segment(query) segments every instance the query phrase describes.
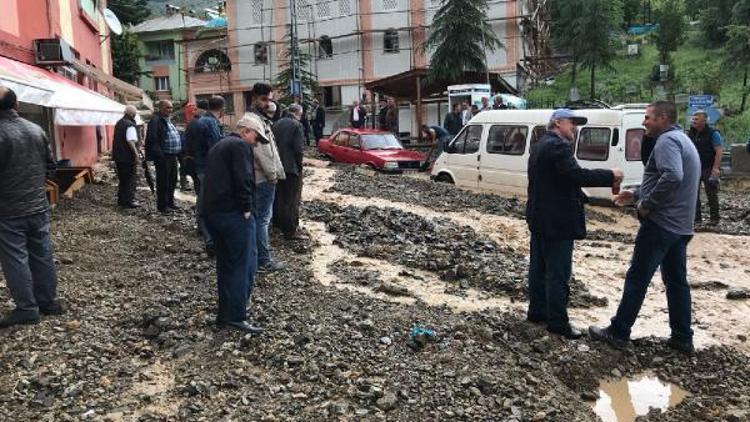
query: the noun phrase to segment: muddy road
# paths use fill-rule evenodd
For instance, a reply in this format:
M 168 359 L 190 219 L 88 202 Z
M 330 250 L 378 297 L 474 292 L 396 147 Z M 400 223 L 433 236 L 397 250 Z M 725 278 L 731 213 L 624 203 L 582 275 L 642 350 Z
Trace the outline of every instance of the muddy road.
M 729 287 L 750 288 L 748 237 L 700 232 L 690 245 L 690 281 L 694 286 L 697 353 L 693 358 L 674 354 L 652 335 L 666 335 L 668 326 L 663 286 L 655 279 L 634 334 L 635 344 L 621 353 L 586 340 L 564 341 L 523 320 L 528 235 L 520 213 L 524 201 L 472 194 L 408 177 L 365 176 L 347 170 L 310 166 L 306 168 L 303 216 L 311 241 L 291 243 L 271 235 L 276 254 L 290 265 L 288 271 L 259 277 L 252 305 L 252 317 L 267 329 L 261 337 L 214 330 L 215 276 L 213 263 L 205 257 L 193 226 L 190 195 L 181 196 L 186 211 L 167 217 L 156 214 L 147 190 L 137 192 L 145 208 L 125 213 L 113 208 L 115 191 L 110 180 L 84 188 L 73 200 L 64 200 L 54 214 L 52 226 L 60 279 L 59 293 L 71 310 L 64 316 L 45 318 L 40 325 L 0 331 L 0 420 L 265 420 L 407 420 L 598 421 L 587 399 L 596 398 L 599 380 L 648 372 L 682 387 L 690 394 L 672 410 L 643 417 L 646 421 L 745 420 L 750 416 L 750 381 L 747 334 L 750 330 L 749 301 L 725 299 Z M 637 221 L 619 211 L 596 208 L 589 218 L 594 237 L 577 245 L 572 317 L 577 324 L 604 323 L 616 307 Z M 435 331 L 435 338 L 413 340 L 410 332 L 417 326 Z M 12 305 L 5 289 L 0 290 L 0 306 L 6 312 Z

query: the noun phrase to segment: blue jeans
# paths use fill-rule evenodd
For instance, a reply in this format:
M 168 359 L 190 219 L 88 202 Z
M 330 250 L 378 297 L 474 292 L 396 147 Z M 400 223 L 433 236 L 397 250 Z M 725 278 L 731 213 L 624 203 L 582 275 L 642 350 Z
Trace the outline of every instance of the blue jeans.
M 693 333 L 691 326 L 691 292 L 687 281 L 686 258 L 687 245 L 693 236 L 688 235 L 679 235 L 663 229 L 647 218 L 642 224 L 637 235 L 630 267 L 626 275 L 622 299 L 615 316 L 611 321 L 610 329 L 613 334 L 623 339 L 629 339 L 631 331 L 644 300 L 647 289 L 656 270 L 660 265 L 662 278 L 666 288 L 671 334 L 674 339 L 687 342 L 692 341 Z
M 254 286 L 257 259 L 255 243 L 250 240 L 255 238 L 255 221 L 252 215 L 246 219 L 241 211 L 218 213 L 205 216 L 206 224 L 214 239 L 215 247 L 218 289 L 218 306 L 217 323 L 239 322 L 247 320 L 247 313 L 246 308 Z
M 574 240 L 554 240 L 546 238 L 538 234 L 532 233 L 530 244 L 530 263 L 528 279 L 528 292 L 529 300 L 528 317 L 532 319 L 545 320 L 550 329 L 563 330 L 569 328 L 569 320 L 567 310 L 569 291 L 569 281 L 572 270 L 572 257 Z
M 9 219 L 0 219 L 0 262 L 8 288 L 18 310 L 38 312 L 39 308 L 49 307 L 56 300 L 57 292 L 57 280 L 50 234 L 49 213 L 46 212 L 26 217 Z
M 255 215 L 257 228 L 256 230 L 257 252 L 257 264 L 259 267 L 269 264 L 272 260 L 269 242 L 269 227 L 272 216 L 276 185 L 276 183 L 264 182 L 256 185 L 255 196 Z
M 196 215 L 196 219 L 197 225 L 205 244 L 207 248 L 214 248 L 214 242 L 210 232 L 207 227 L 205 221 L 204 217 L 200 216 L 200 209 L 203 198 L 203 189 L 205 177 L 205 174 L 202 172 L 197 174 L 198 181 L 197 186 L 197 194 Z

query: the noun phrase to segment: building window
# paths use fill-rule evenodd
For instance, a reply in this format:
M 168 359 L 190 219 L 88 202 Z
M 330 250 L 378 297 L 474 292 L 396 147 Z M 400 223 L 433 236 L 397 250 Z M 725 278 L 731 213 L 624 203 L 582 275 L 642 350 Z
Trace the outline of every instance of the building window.
M 350 15 L 351 13 L 351 5 L 350 0 L 339 0 L 339 13 L 342 15 Z
M 268 45 L 260 43 L 256 43 L 254 46 L 254 64 L 258 65 L 268 64 Z
M 214 49 L 203 52 L 198 58 L 195 65 L 195 73 L 201 73 L 226 72 L 231 70 L 231 64 L 227 55 L 222 51 Z
M 322 0 L 321 2 L 316 5 L 318 18 L 327 18 L 331 16 L 331 4 L 333 0 Z
M 252 24 L 259 25 L 263 24 L 263 0 L 252 0 Z
M 333 55 L 333 51 L 332 42 L 329 36 L 323 35 L 319 40 L 318 57 L 322 59 L 325 58 L 331 58 Z
M 391 29 L 386 30 L 384 34 L 384 52 L 389 53 L 399 53 L 399 35 L 396 29 Z
M 174 60 L 175 54 L 174 48 L 174 44 L 173 40 L 164 40 L 162 41 L 145 42 L 146 52 L 146 60 L 150 61 L 163 60 Z
M 80 10 L 84 13 L 86 17 L 92 21 L 95 25 L 98 21 L 97 13 L 99 6 L 99 0 L 78 0 L 78 6 Z
M 154 77 L 155 91 L 169 91 L 170 89 L 169 77 L 168 76 L 164 76 L 162 77 Z
M 341 100 L 341 86 L 323 86 L 322 89 L 323 99 L 323 103 L 324 107 L 329 108 L 334 108 L 341 107 L 342 103 Z
M 398 1 L 396 0 L 382 0 L 382 10 L 393 10 L 397 9 L 398 5 Z
M 311 5 L 309 4 L 309 0 L 296 0 L 296 7 L 297 17 L 299 21 L 306 21 L 310 19 L 310 13 Z
M 223 97 L 225 102 L 224 109 L 225 114 L 234 114 L 235 111 L 234 106 L 233 93 L 218 93 L 216 94 L 206 94 L 196 95 L 196 103 L 201 100 L 205 100 L 208 101 L 211 97 L 216 95 Z

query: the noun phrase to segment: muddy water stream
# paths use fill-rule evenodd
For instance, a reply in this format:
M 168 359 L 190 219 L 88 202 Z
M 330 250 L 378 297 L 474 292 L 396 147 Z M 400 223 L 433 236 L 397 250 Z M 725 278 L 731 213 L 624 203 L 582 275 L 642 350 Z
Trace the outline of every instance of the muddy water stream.
M 471 227 L 501 245 L 509 246 L 520 253 L 528 255 L 528 234 L 524 220 L 487 214 L 474 210 L 458 210 L 454 212 L 438 212 L 428 208 L 405 202 L 395 202 L 377 198 L 365 198 L 324 191 L 333 184 L 335 168 L 309 167 L 310 172 L 305 181 L 304 200 L 318 200 L 336 203 L 341 206 L 373 206 L 395 208 L 430 218 L 448 218 L 457 224 Z M 588 286 L 592 294 L 608 298 L 609 304 L 604 307 L 571 310 L 571 317 L 575 325 L 583 327 L 593 324 L 605 324 L 614 313 L 620 300 L 624 277 L 634 245 L 611 241 L 577 241 L 574 259 L 574 275 Z M 699 232 L 690 243 L 688 253 L 689 279 L 692 284 L 719 281 L 733 287 L 750 288 L 750 273 L 744 264 L 750 261 L 750 236 L 731 236 Z M 730 301 L 725 298 L 726 289 L 693 289 L 695 343 L 698 348 L 714 344 L 728 344 L 750 352 L 750 342 L 742 340 L 750 330 L 750 301 Z M 670 335 L 664 286 L 657 272 L 651 285 L 638 320 L 633 328 L 633 337 Z M 639 225 L 634 218 L 611 210 L 596 208 L 601 212 L 615 217 L 617 221 L 611 224 L 593 222 L 589 228 L 613 232 L 635 234 Z M 523 308 L 524 304 L 494 299 L 477 301 L 469 307 L 488 306 L 509 310 Z M 458 296 L 442 293 L 444 285 L 433 273 L 422 274 L 426 282 L 439 284 L 439 300 L 465 300 Z M 369 269 L 383 271 L 387 262 L 368 260 Z M 324 233 L 317 228 L 312 235 L 318 239 Z M 362 291 L 380 297 L 369 289 Z M 435 301 L 424 299 L 428 304 Z
M 646 415 L 651 408 L 659 409 L 663 412 L 678 405 L 688 396 L 687 392 L 674 384 L 663 382 L 658 377 L 648 374 L 643 374 L 637 377 L 612 380 L 603 380 L 600 384 L 599 391 L 600 397 L 596 402 L 592 403 L 594 412 L 600 417 L 603 422 L 632 422 L 639 416 Z

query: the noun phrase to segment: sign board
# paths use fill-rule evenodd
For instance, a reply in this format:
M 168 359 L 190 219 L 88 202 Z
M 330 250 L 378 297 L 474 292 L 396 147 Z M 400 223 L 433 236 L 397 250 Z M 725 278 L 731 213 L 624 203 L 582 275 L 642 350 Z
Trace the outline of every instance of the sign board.
M 689 107 L 693 107 L 697 108 L 704 107 L 708 107 L 712 105 L 714 101 L 713 95 L 691 95 L 688 100 Z
M 707 122 L 711 125 L 715 124 L 720 119 L 721 115 L 719 111 L 714 105 L 714 95 L 693 95 L 688 98 L 687 118 L 686 122 L 689 127 L 693 113 L 700 110 L 705 111 L 708 117 Z

